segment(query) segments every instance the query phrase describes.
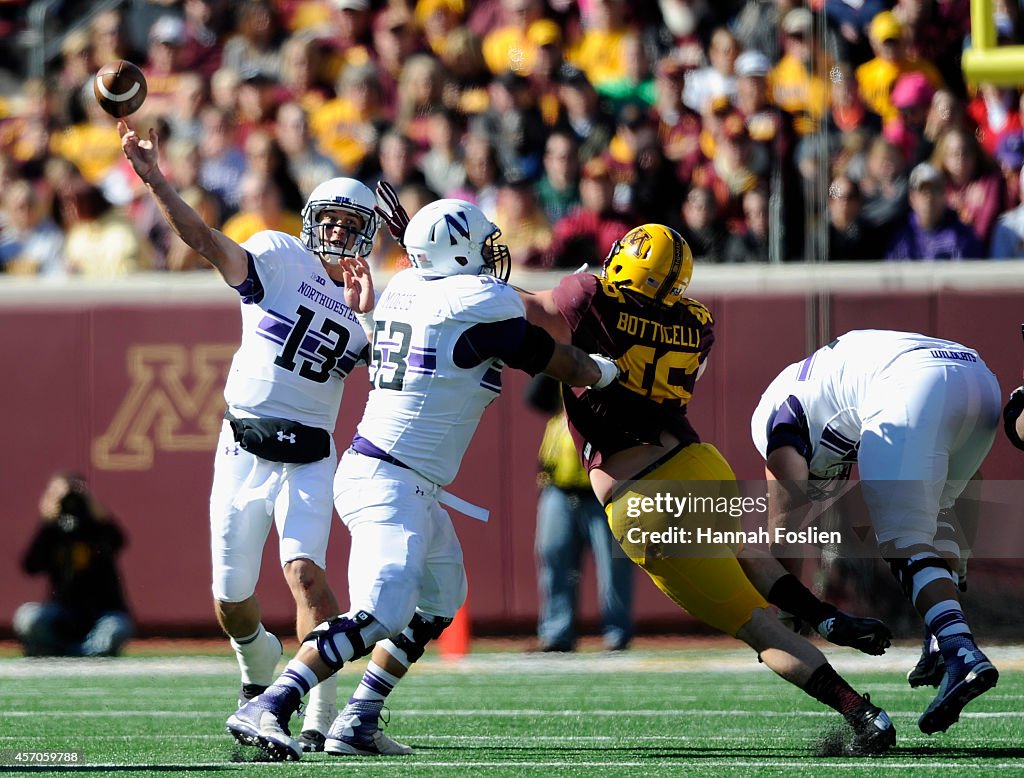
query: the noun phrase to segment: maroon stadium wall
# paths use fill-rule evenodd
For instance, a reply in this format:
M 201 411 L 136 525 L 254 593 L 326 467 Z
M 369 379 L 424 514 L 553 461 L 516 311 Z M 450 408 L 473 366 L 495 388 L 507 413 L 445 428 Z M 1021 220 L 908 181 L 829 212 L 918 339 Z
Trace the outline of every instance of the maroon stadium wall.
M 210 604 L 207 510 L 213 448 L 223 409 L 221 386 L 239 335 L 237 304 L 230 297 L 206 295 L 200 303 L 158 298 L 134 304 L 63 295 L 29 303 L 8 297 L 0 306 L 0 363 L 7 365 L 0 387 L 4 444 L 0 483 L 5 541 L 0 548 L 0 630 L 9 631 L 12 614 L 22 601 L 44 597 L 44 583 L 20 572 L 20 557 L 36 524 L 36 503 L 50 473 L 60 468 L 84 470 L 96 494 L 118 517 L 130 539 L 121 564 L 128 597 L 143 629 L 151 634 L 215 630 Z M 832 334 L 869 327 L 915 330 L 957 340 L 979 349 L 1007 392 L 1021 382 L 1022 350 L 1018 326 L 1024 315 L 1020 291 L 931 290 L 889 293 L 837 291 L 824 296 L 758 292 L 700 295 L 717 317 L 717 338 L 708 369 L 690 411 L 700 435 L 719 446 L 740 478 L 760 478 L 763 470 L 749 438 L 749 416 L 764 386 L 780 368 L 806 354 L 808 324 L 821 309 Z M 470 585 L 470 613 L 478 628 L 529 628 L 536 615 L 536 578 L 533 556 L 536 450 L 545 420 L 523 404 L 524 375 L 506 369 L 504 394 L 488 411 L 451 492 L 492 510 L 488 525 L 455 513 L 454 519 L 464 547 Z M 271 540 L 264 558 L 265 574 L 258 590 L 268 623 L 287 624 L 293 615 L 289 594 L 276 568 L 276 541 Z M 687 620 L 639 573 L 636 615 L 642 625 Z M 366 373 L 360 369 L 347 382 L 337 436 L 340 449 L 350 439 L 367 392 Z M 1014 478 L 1024 470 L 1024 458 L 999 435 L 984 469 L 988 479 Z M 347 541 L 345 530 L 336 523 L 329 553 L 329 576 L 344 605 Z M 596 607 L 589 565 L 582 590 L 583 617 L 595 619 Z

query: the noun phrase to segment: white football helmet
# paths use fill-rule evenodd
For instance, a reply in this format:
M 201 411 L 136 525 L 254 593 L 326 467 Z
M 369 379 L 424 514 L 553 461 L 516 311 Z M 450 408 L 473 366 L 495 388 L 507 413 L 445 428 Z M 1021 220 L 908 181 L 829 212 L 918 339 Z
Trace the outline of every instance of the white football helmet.
M 369 256 L 380 221 L 374 210 L 376 199 L 372 191 L 359 181 L 351 178 L 337 177 L 326 181 L 315 187 L 301 213 L 303 225 L 301 235 L 306 247 L 329 262 L 328 256 Z M 351 230 L 343 239 L 340 246 L 333 245 L 325 238 L 332 225 L 319 225 L 322 211 L 334 209 L 350 212 L 362 218 L 363 226 L 358 230 Z
M 441 199 L 426 205 L 413 216 L 405 229 L 404 240 L 409 259 L 415 267 L 430 270 L 444 276 L 463 274 L 473 275 L 491 274 L 503 281 L 507 281 L 511 268 L 508 245 L 496 243 L 501 234 L 500 229 L 485 216 L 478 206 L 461 199 Z

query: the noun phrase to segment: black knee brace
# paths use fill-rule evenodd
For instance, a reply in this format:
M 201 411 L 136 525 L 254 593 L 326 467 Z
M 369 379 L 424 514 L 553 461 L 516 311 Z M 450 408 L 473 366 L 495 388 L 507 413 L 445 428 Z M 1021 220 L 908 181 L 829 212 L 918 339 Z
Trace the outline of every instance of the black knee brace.
M 392 642 L 405 653 L 410 664 L 419 660 L 422 656 L 429 641 L 438 637 L 452 623 L 452 619 L 434 616 L 432 621 L 427 621 L 419 613 L 415 613 L 407 627 L 399 634 L 391 638 Z
M 317 626 L 303 639 L 303 643 L 314 642 L 321 659 L 334 671 L 340 670 L 346 661 L 360 658 L 371 652 L 375 641 L 370 641 L 369 647 L 362 632 L 376 620 L 372 615 L 364 611 L 359 611 L 351 616 L 337 616 Z
M 912 597 L 914 577 L 921 570 L 931 567 L 940 568 L 947 573 L 951 572 L 949 564 L 942 557 L 929 555 L 925 557 L 913 560 L 905 557 L 886 559 L 894 576 L 899 583 L 907 597 Z

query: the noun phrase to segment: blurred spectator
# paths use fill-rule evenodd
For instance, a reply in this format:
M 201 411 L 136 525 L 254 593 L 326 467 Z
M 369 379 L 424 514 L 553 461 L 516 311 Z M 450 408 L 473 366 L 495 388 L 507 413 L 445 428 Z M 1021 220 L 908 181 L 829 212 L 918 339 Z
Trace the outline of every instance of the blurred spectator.
M 964 94 L 964 79 L 960 61 L 965 38 L 970 31 L 970 0 L 896 0 L 892 13 L 902 26 L 902 38 L 907 58 L 913 62 L 924 61 L 934 64 L 940 73 L 943 82 L 957 94 Z
M 587 162 L 583 167 L 580 188 L 581 205 L 553 225 L 553 237 L 550 251 L 541 261 L 545 269 L 575 269 L 583 263 L 597 264 L 601 262 L 613 244 L 634 226 L 632 214 L 620 213 L 615 210 L 613 195 L 615 185 L 609 163 L 605 158 L 597 157 Z
M 872 52 L 869 41 L 869 24 L 876 15 L 888 8 L 889 3 L 882 0 L 841 0 L 837 2 L 822 2 L 822 10 L 830 27 L 836 31 L 839 46 L 838 53 L 841 60 L 849 62 L 863 62 L 871 58 Z
M 479 206 L 486 216 L 493 221 L 496 221 L 498 188 L 501 182 L 501 175 L 496 151 L 488 138 L 480 134 L 469 133 L 464 140 L 464 163 L 466 174 L 466 180 L 464 186 L 448 194 L 449 197 L 464 199 Z
M 204 78 L 209 78 L 222 64 L 222 49 L 219 44 L 220 24 L 227 16 L 224 0 L 184 0 L 183 7 L 185 31 L 180 58 L 182 70 L 199 72 Z
M 735 112 L 730 112 L 721 122 L 714 136 L 714 152 L 710 160 L 695 170 L 692 179 L 694 185 L 708 188 L 714 195 L 718 212 L 730 230 L 740 227 L 743 222 L 741 200 L 742 196 L 756 187 L 768 171 L 770 159 L 763 147 L 752 144 L 743 117 Z
M 845 171 L 851 169 L 858 172 L 854 174 L 858 179 L 863 170 L 865 153 L 872 140 L 882 133 L 882 119 L 866 106 L 858 93 L 856 83 L 847 63 L 839 63 L 831 74 L 830 104 L 824 120 L 823 130 L 827 138 L 829 154 L 834 169 Z
M 735 36 L 725 27 L 718 29 L 713 33 L 708 50 L 710 65 L 687 73 L 682 98 L 685 105 L 695 112 L 703 114 L 712 98 L 724 96 L 731 101 L 736 97 L 736 79 L 734 69 L 736 60 L 740 52 L 740 48 Z
M 544 143 L 547 133 L 527 78 L 509 71 L 493 80 L 489 88 L 490 106 L 486 111 L 472 118 L 469 124 L 470 132 L 486 135 L 497 152 L 503 177 L 523 177 L 533 179 L 539 174 Z
M 593 0 L 581 5 L 582 17 L 582 33 L 576 42 L 568 46 L 565 53 L 566 59 L 585 73 L 589 82 L 600 92 L 605 84 L 623 80 L 627 75 L 627 63 L 626 40 L 630 32 L 627 22 L 628 9 L 626 0 Z
M 947 89 L 941 89 L 936 91 L 932 99 L 925 125 L 924 138 L 929 142 L 922 148 L 927 150 L 926 156 L 930 156 L 937 138 L 947 130 L 955 127 L 960 128 L 973 128 L 962 100 Z
M 681 209 L 682 218 L 679 231 L 690 247 L 694 260 L 703 263 L 718 263 L 723 261 L 727 234 L 721 222 L 717 217 L 715 200 L 709 189 L 693 186 L 688 192 Z
M 1004 202 L 1008 208 L 1017 205 L 1019 194 L 1019 172 L 1024 163 L 1024 133 L 1019 131 L 1005 135 L 1000 140 L 995 155 L 996 162 L 1001 174 L 1004 185 Z
M 39 509 L 41 522 L 23 558 L 22 569 L 29 575 L 45 574 L 48 579 L 49 589 L 47 601 L 25 603 L 18 608 L 13 620 L 14 629 L 28 656 L 117 656 L 134 631 L 115 560 L 125 545 L 124 535 L 114 520 L 89 491 L 82 476 L 71 472 L 58 472 L 52 476 L 40 500 Z
M 157 116 L 166 116 L 171 113 L 174 97 L 178 90 L 182 71 L 180 58 L 185 32 L 184 24 L 179 17 L 171 15 L 163 15 L 154 23 L 149 33 L 146 62 L 143 67 L 148 89 L 144 107 L 146 115 Z
M 856 77 L 862 97 L 867 105 L 887 122 L 898 118 L 898 108 L 892 103 L 890 96 L 896 80 L 905 73 L 918 72 L 923 74 L 934 89 L 942 87 L 942 79 L 934 65 L 926 59 L 911 60 L 907 58 L 902 37 L 903 31 L 902 24 L 891 11 L 883 11 L 874 17 L 869 26 L 869 36 L 875 57 L 857 68 Z
M 831 63 L 813 34 L 813 14 L 805 7 L 796 7 L 787 12 L 782 21 L 784 54 L 769 74 L 772 100 L 778 107 L 794 115 L 794 128 L 799 135 L 807 135 L 815 130 L 828 105 L 828 85 L 822 75 L 829 72 Z
M 372 49 L 379 76 L 384 102 L 392 105 L 396 104 L 398 83 L 404 67 L 413 55 L 422 48 L 419 36 L 413 25 L 411 15 L 405 7 L 400 5 L 391 5 L 380 11 L 375 18 L 373 24 L 373 45 Z
M 307 196 L 303 194 L 290 171 L 288 160 L 273 134 L 260 130 L 250 134 L 245 143 L 244 152 L 246 159 L 246 171 L 273 182 L 277 185 L 281 198 L 281 205 L 284 210 L 297 215 L 301 212 L 305 204 Z
M 863 202 L 861 217 L 877 235 L 882 245 L 887 245 L 891 236 L 898 227 L 904 223 L 908 207 L 908 185 L 904 159 L 897 146 L 880 137 L 874 140 L 868 150 L 864 175 L 859 181 Z
M 499 75 L 509 70 L 526 76 L 532 70 L 536 48 L 528 35 L 531 25 L 542 21 L 543 8 L 540 0 L 501 0 L 501 21 L 497 27 L 490 27 L 482 42 L 482 50 L 485 61 L 492 74 Z
M 528 179 L 520 177 L 506 180 L 499 189 L 495 222 L 501 226 L 503 241 L 508 245 L 513 263 L 527 267 L 537 267 L 550 247 L 552 236 L 552 228 L 542 209 L 538 205 L 533 193 L 532 187 Z
M 372 45 L 371 25 L 372 17 L 369 0 L 329 0 L 331 11 L 330 20 L 324 31 L 323 41 L 329 48 L 330 53 L 327 64 L 327 76 L 335 82 L 345 69 L 354 66 L 362 66 L 372 61 L 371 51 Z
M 841 175 L 830 184 L 828 193 L 829 249 L 827 260 L 831 262 L 873 260 L 881 259 L 883 247 L 878 242 L 877 235 L 861 218 L 862 199 L 860 189 L 856 182 Z
M 375 67 L 369 63 L 359 66 L 351 66 L 345 69 L 338 83 L 338 96 L 330 100 L 312 113 L 309 120 L 311 133 L 317 140 L 322 151 L 333 159 L 344 175 L 350 175 L 359 169 L 366 159 L 376 151 L 378 136 L 378 128 L 384 121 L 380 90 Z
M 270 75 L 262 71 L 250 69 L 240 73 L 240 81 L 237 88 L 237 108 L 234 116 L 236 141 L 243 145 L 252 132 L 271 131 L 280 93 L 278 82 Z
M 434 54 L 443 59 L 448 44 L 448 40 L 453 31 L 460 27 L 465 3 L 461 0 L 418 0 L 415 4 L 414 14 L 415 22 L 423 34 L 427 45 Z
M 321 49 L 314 39 L 306 33 L 296 33 L 286 40 L 281 49 L 281 67 L 280 84 L 283 100 L 295 100 L 308 115 L 320 108 L 333 96 L 333 91 L 321 80 L 322 58 Z
M 608 80 L 599 85 L 594 84 L 600 96 L 608 102 L 612 114 L 620 117 L 625 109 L 647 109 L 655 103 L 655 89 L 651 65 L 640 36 L 631 32 L 622 40 L 622 52 L 624 60 L 624 75 L 620 78 Z
M 87 32 L 80 30 L 68 32 L 61 46 L 61 65 L 57 80 L 58 92 L 62 99 L 60 121 L 64 123 L 79 124 L 85 119 L 85 107 L 92 98 L 91 81 L 93 75 L 98 68 L 92 56 L 92 47 Z M 86 85 L 90 85 L 87 93 L 82 88 Z
M 236 243 L 242 243 L 256 233 L 265 230 L 273 230 L 299 236 L 302 228 L 302 220 L 298 214 L 283 210 L 281 192 L 275 181 L 257 173 L 247 171 L 240 184 L 241 206 L 240 211 L 225 222 L 221 230 L 223 234 Z
M 65 234 L 65 253 L 67 269 L 70 274 L 107 278 L 113 278 L 139 271 L 152 269 L 152 261 L 148 245 L 141 241 L 132 222 L 110 205 L 98 187 L 83 181 L 71 181 L 58 193 Z
M 412 184 L 425 185 L 425 180 L 422 173 L 415 165 L 414 146 L 407 137 L 395 129 L 390 129 L 383 134 L 379 143 L 377 160 L 379 168 L 379 177 L 391 183 L 396 189 Z M 378 172 L 365 167 L 358 177 L 363 180 L 373 180 L 378 176 Z
M 213 75 L 210 80 L 210 100 L 212 105 L 228 113 L 233 115 L 238 107 L 238 93 L 241 77 L 239 73 L 230 67 L 220 67 Z
M 658 142 L 656 129 L 647 122 L 626 123 L 627 131 L 623 133 L 629 156 L 625 178 L 628 193 L 627 208 L 652 222 L 667 223 L 675 219 L 683 200 L 683 192 L 673 166 L 665 156 Z
M 2 191 L 2 210 L 0 214 L 0 273 L 19 274 L 62 275 L 65 271 L 63 251 L 64 236 L 60 229 L 42 208 L 42 204 L 34 188 L 28 181 L 18 179 L 4 184 Z
M 768 196 L 763 188 L 758 187 L 745 193 L 742 199 L 742 206 L 744 217 L 743 230 L 736 232 L 731 232 L 725 244 L 723 262 L 732 264 L 739 263 L 767 263 L 769 258 L 768 213 Z
M 794 0 L 746 0 L 734 20 L 733 31 L 744 49 L 761 51 L 773 62 L 778 61 L 782 54 L 780 43 L 781 39 L 780 24 L 783 17 L 795 4 Z M 693 19 L 694 13 L 690 6 L 699 5 L 688 0 L 658 0 L 664 11 L 665 5 L 675 5 L 687 10 L 689 19 Z
M 530 28 L 529 38 L 538 47 L 533 66 L 530 71 L 529 76 L 538 105 L 545 123 L 549 127 L 554 125 L 558 120 L 560 111 L 558 74 L 565 63 L 561 29 L 552 20 L 542 20 Z
M 129 40 L 121 8 L 111 8 L 98 12 L 89 25 L 89 32 L 95 69 L 102 65 L 121 59 L 138 62 L 140 54 L 135 48 L 142 49 L 144 45 L 145 35 L 140 38 L 140 42 L 134 46 Z
M 287 168 L 297 185 L 303 202 L 319 183 L 341 175 L 341 171 L 333 160 L 321 152 L 318 143 L 311 137 L 306 113 L 298 102 L 290 102 L 283 103 L 278 109 L 274 129 L 274 136 L 287 161 Z
M 483 57 L 480 39 L 465 27 L 459 27 L 454 30 L 449 37 L 444 53 L 440 56 L 446 72 L 446 79 L 443 98 L 445 106 L 470 115 L 486 110 L 488 103 L 488 88 L 491 76 Z
M 236 31 L 223 46 L 223 66 L 230 68 L 239 73 L 252 72 L 260 72 L 275 80 L 279 79 L 281 68 L 281 26 L 272 4 L 267 0 L 246 0 L 237 7 Z
M 701 116 L 687 107 L 682 101 L 682 91 L 687 71 L 682 64 L 672 58 L 664 58 L 657 63 L 655 83 L 655 103 L 651 112 L 651 118 L 657 122 L 660 144 L 667 158 L 675 163 L 677 176 L 682 181 L 689 181 L 694 171 L 703 160 L 699 141 L 702 127 Z
M 941 135 L 937 141 L 931 160 L 932 165 L 944 175 L 946 184 L 946 204 L 955 211 L 962 222 L 971 226 L 982 245 L 988 245 L 996 217 L 1002 210 L 1004 183 L 994 166 L 981 149 L 974 134 L 958 128 L 954 128 Z
M 911 212 L 902 228 L 898 230 L 885 255 L 885 259 L 902 261 L 980 259 L 983 255 L 983 248 L 974 231 L 960 220 L 954 211 L 948 207 L 945 199 L 946 181 L 942 173 L 930 163 L 924 161 L 914 168 L 910 176 L 909 183 Z
M 431 55 L 418 54 L 411 57 L 404 63 L 398 83 L 395 119 L 395 128 L 411 140 L 417 153 L 424 151 L 429 147 L 427 128 L 428 118 L 434 109 L 443 106 L 444 70 L 442 64 Z
M 182 72 L 179 77 L 176 91 L 171 97 L 171 108 L 163 118 L 167 121 L 170 136 L 174 138 L 194 140 L 198 141 L 202 130 L 200 115 L 202 108 L 208 104 L 206 81 L 198 72 Z
M 967 114 L 977 127 L 977 137 L 984 151 L 988 154 L 994 156 L 1000 140 L 1007 134 L 1019 134 L 1022 128 L 1019 106 L 1020 95 L 1016 87 L 1002 87 L 986 83 L 978 85 L 977 92 L 966 108 Z
M 899 76 L 893 86 L 889 101 L 897 112 L 896 116 L 886 120 L 883 135 L 899 147 L 908 165 L 912 167 L 929 157 L 933 148 L 932 140 L 926 136 L 928 116 L 935 91 L 923 73 L 911 72 Z
M 1024 197 L 1019 190 L 1014 200 L 1016 204 L 1014 208 L 1000 215 L 997 220 L 993 233 L 990 253 L 992 259 L 1024 259 Z M 1018 187 L 1024 186 L 1024 176 L 1019 171 L 1017 177 Z
M 433 110 L 428 120 L 427 129 L 429 149 L 420 160 L 420 167 L 428 187 L 442 196 L 464 185 L 466 176 L 463 160 L 462 136 L 463 132 L 460 117 L 453 111 L 444 107 Z
M 559 384 L 543 374 L 534 379 L 528 387 L 526 399 L 532 408 L 548 415 L 549 419 L 538 453 L 538 484 L 540 491 L 537 507 L 535 551 L 538 574 L 539 604 L 538 630 L 539 650 L 547 652 L 575 651 L 577 604 L 583 551 L 589 547 L 593 557 L 597 579 L 603 643 L 606 651 L 626 650 L 633 632 L 631 611 L 634 573 L 628 557 L 614 550 L 615 543 L 601 504 L 595 497 L 586 471 L 580 463 L 559 398 Z
M 579 162 L 576 143 L 574 137 L 567 133 L 556 131 L 549 135 L 545 144 L 543 163 L 543 173 L 535 188 L 536 197 L 549 222 L 553 224 L 565 216 L 579 204 Z
M 244 174 L 246 165 L 244 153 L 234 140 L 234 131 L 229 114 L 218 107 L 210 106 L 204 108 L 200 116 L 203 129 L 199 146 L 201 156 L 200 179 L 201 185 L 215 194 L 225 206 L 225 218 L 237 211 L 239 206 L 239 185 Z
M 83 120 L 53 135 L 51 141 L 52 152 L 72 162 L 88 181 L 98 184 L 108 172 L 116 166 L 121 159 L 120 140 L 116 127 L 116 120 L 104 111 L 94 97 L 91 81 L 78 89 L 85 112 Z
M 580 159 L 583 163 L 605 152 L 614 134 L 614 122 L 599 104 L 598 95 L 584 73 L 574 66 L 567 64 L 561 68 L 559 75 L 560 84 L 559 97 L 563 107 L 562 115 L 557 128 L 571 133 L 578 143 Z

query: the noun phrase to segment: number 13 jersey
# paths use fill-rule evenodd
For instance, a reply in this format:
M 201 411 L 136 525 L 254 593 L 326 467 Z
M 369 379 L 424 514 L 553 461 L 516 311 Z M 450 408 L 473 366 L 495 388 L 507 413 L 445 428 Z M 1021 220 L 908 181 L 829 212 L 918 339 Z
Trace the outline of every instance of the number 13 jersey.
M 618 381 L 604 390 L 563 387 L 563 396 L 571 430 L 588 470 L 600 465 L 605 457 L 638 444 L 659 444 L 662 430 L 670 431 L 685 446 L 700 439 L 686 417 L 686 406 L 691 397 L 699 369 L 707 357 L 714 339 L 712 315 L 699 301 L 685 298 L 667 307 L 625 291 L 591 274 L 580 273 L 565 277 L 553 293 L 554 300 L 572 332 L 572 344 L 589 353 L 601 353 L 615 360 L 622 372 Z
M 343 299 L 343 289 L 328 277 L 321 261 L 294 236 L 272 231 L 259 232 L 242 245 L 250 257 L 248 279 L 236 288 L 242 298 L 242 343 L 233 358 L 224 394 L 229 407 L 260 417 L 283 418 L 334 432 L 340 405 L 344 379 L 360 360 L 366 361 L 368 341 L 364 331 Z

